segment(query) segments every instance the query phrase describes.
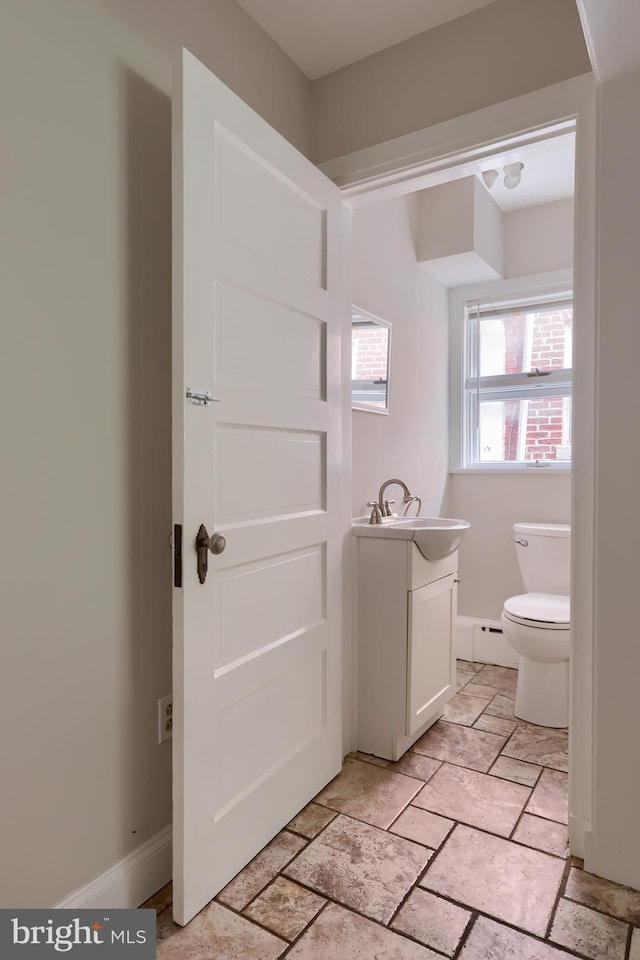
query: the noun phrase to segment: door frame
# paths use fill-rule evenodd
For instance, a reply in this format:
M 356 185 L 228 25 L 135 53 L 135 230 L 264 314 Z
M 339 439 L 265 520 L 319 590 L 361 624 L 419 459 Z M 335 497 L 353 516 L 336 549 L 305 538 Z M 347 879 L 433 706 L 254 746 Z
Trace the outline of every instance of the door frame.
M 571 475 L 572 509 L 572 627 L 573 641 L 570 676 L 571 700 L 569 772 L 569 835 L 573 854 L 584 858 L 587 871 L 593 859 L 593 770 L 595 661 L 594 648 L 596 641 L 594 612 L 597 458 L 597 441 L 595 415 L 596 322 L 596 262 L 595 213 L 596 191 L 596 87 L 593 75 L 589 73 L 319 164 L 320 169 L 341 187 L 346 202 L 354 209 L 465 176 L 479 173 L 485 160 L 499 151 L 531 143 L 576 128 L 576 171 L 574 227 L 574 304 L 579 321 L 574 336 L 574 450 Z M 357 656 L 357 639 L 354 633 L 351 658 L 345 658 L 345 689 L 357 694 L 355 682 L 349 683 L 350 664 Z M 355 749 L 353 721 L 350 731 L 345 730 L 345 742 Z M 345 640 L 349 623 L 345 618 Z

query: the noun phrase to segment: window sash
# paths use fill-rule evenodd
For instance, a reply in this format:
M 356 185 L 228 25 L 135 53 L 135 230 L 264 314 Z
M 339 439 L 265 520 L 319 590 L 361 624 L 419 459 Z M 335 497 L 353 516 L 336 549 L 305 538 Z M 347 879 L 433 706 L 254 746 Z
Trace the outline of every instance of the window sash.
M 546 397 L 555 397 L 572 398 L 571 384 L 561 384 L 552 389 L 522 391 L 522 390 L 467 392 L 466 401 L 466 435 L 465 466 L 500 469 L 511 466 L 527 467 L 543 465 L 555 469 L 570 466 L 571 460 L 547 460 L 543 461 L 531 460 L 507 460 L 485 461 L 481 460 L 479 451 L 480 435 L 480 404 L 484 403 L 538 399 Z M 567 432 L 570 436 L 570 424 Z
M 501 301 L 501 305 L 495 307 L 489 304 L 470 302 L 466 305 L 469 318 L 475 320 L 478 314 L 480 320 L 499 318 L 505 316 L 512 316 L 519 313 L 537 313 L 557 311 L 568 309 L 573 309 L 573 298 L 569 296 L 546 300 L 537 298 L 527 300 Z
M 480 408 L 481 403 L 522 400 L 541 399 L 548 397 L 571 398 L 573 373 L 571 368 L 544 370 L 539 374 L 528 372 L 479 376 L 480 356 L 480 323 L 485 320 L 507 316 L 520 312 L 533 313 L 573 308 L 573 298 L 564 294 L 551 299 L 535 298 L 528 300 L 501 301 L 500 307 L 485 303 L 466 302 L 466 363 L 467 375 L 464 382 L 465 436 L 464 466 L 485 469 L 544 467 L 551 469 L 565 468 L 570 465 L 570 460 L 546 461 L 529 460 L 481 461 L 479 448 Z
M 545 371 L 538 375 L 534 373 L 500 374 L 482 377 L 469 376 L 465 382 L 465 390 L 474 392 L 492 389 L 515 393 L 519 396 L 526 392 L 528 396 L 543 395 L 551 390 L 555 391 L 561 386 L 567 386 L 570 393 L 572 382 L 572 369 L 560 369 Z

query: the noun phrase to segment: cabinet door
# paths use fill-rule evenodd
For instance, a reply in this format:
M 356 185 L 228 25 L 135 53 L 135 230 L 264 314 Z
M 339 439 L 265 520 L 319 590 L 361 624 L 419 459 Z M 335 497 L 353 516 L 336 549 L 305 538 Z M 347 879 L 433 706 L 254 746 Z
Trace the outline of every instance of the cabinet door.
M 412 735 L 435 713 L 439 712 L 455 692 L 455 661 L 453 640 L 456 605 L 455 573 L 408 593 L 409 617 L 407 681 L 408 690 L 407 707 L 407 735 Z

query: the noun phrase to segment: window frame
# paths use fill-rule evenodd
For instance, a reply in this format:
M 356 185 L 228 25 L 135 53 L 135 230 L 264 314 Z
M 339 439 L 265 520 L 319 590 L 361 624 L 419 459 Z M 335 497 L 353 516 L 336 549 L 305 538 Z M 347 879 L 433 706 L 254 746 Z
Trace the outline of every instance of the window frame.
M 528 277 L 494 281 L 452 289 L 450 296 L 450 472 L 507 473 L 549 473 L 568 472 L 571 468 L 571 460 L 541 461 L 482 462 L 474 458 L 474 434 L 476 427 L 474 413 L 477 409 L 477 397 L 471 395 L 468 387 L 470 355 L 475 346 L 470 342 L 467 308 L 468 303 L 495 304 L 504 309 L 528 302 L 535 305 L 573 299 L 573 270 L 567 269 Z M 550 371 L 544 378 L 544 386 L 531 385 L 526 373 L 497 375 L 483 378 L 483 400 L 526 399 L 547 395 L 572 397 L 572 378 L 568 378 L 566 371 Z M 521 388 L 514 397 L 514 387 Z

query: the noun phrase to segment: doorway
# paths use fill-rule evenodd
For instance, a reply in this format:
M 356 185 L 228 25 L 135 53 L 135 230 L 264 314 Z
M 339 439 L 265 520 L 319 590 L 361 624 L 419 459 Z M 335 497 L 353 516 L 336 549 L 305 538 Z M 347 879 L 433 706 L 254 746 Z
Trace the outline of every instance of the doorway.
M 570 810 L 569 826 L 572 851 L 579 856 L 589 856 L 592 783 L 591 730 L 593 677 L 592 672 L 593 617 L 592 604 L 593 563 L 594 443 L 593 404 L 595 321 L 594 271 L 595 255 L 595 226 L 593 214 L 595 191 L 595 105 L 593 79 L 586 75 L 411 135 L 325 163 L 320 168 L 337 182 L 355 213 L 376 203 L 478 173 L 490 166 L 490 158 L 553 137 L 576 133 L 573 289 L 576 320 L 574 351 L 573 416 L 571 498 L 572 546 L 572 621 L 574 641 L 571 674 L 572 691 L 569 786 Z

